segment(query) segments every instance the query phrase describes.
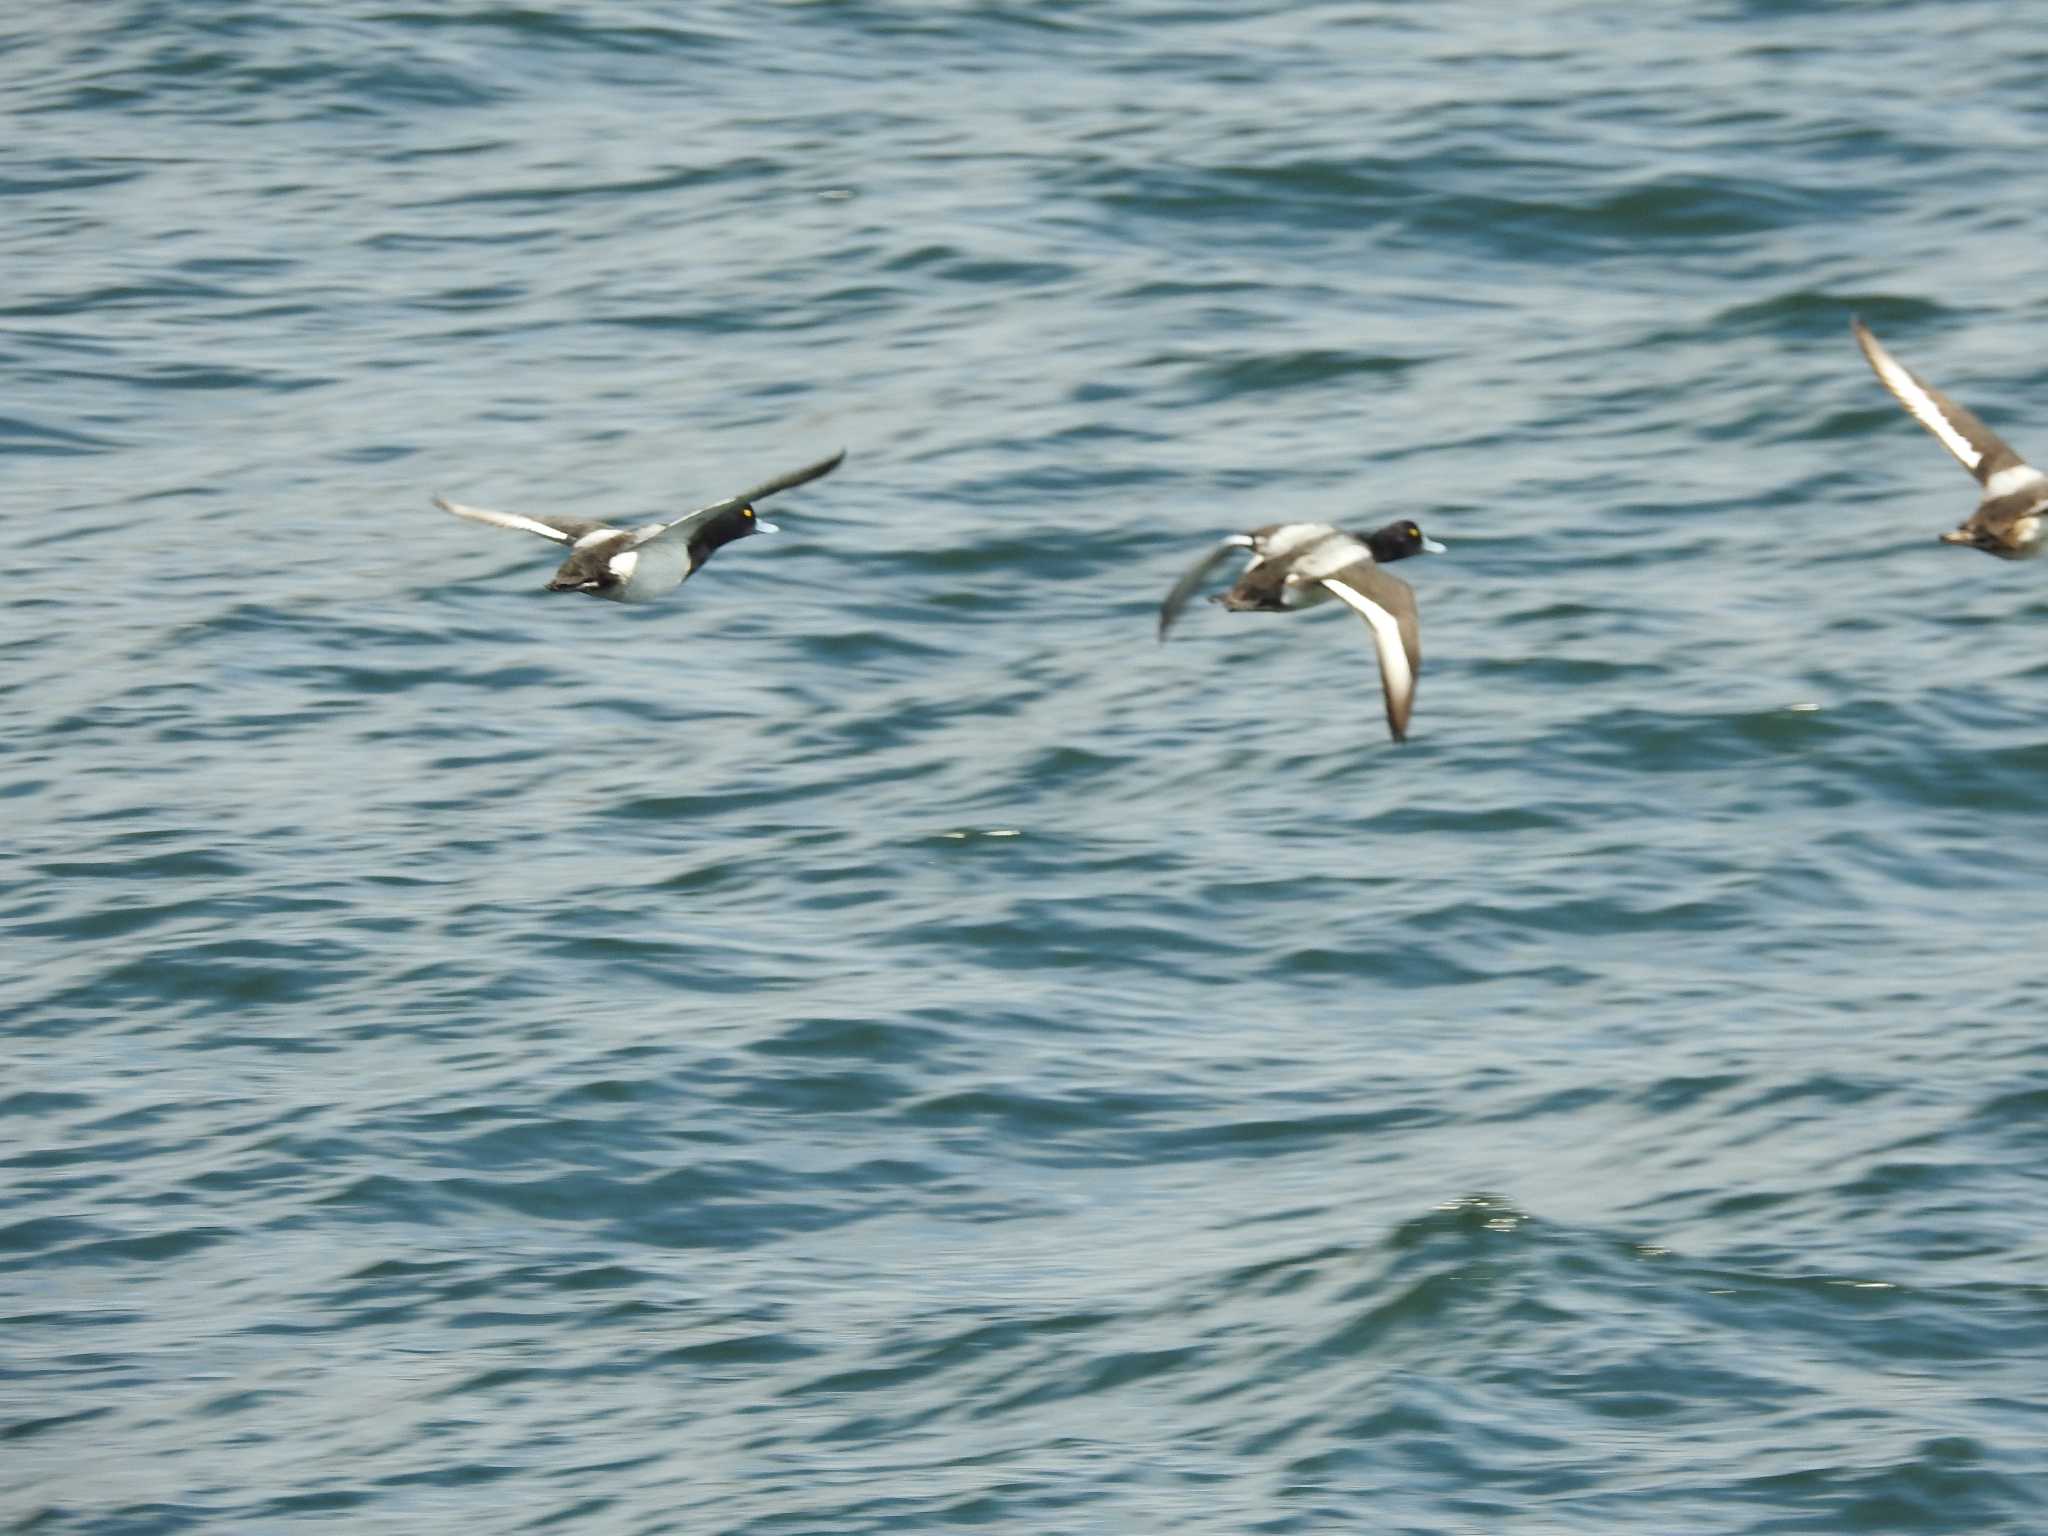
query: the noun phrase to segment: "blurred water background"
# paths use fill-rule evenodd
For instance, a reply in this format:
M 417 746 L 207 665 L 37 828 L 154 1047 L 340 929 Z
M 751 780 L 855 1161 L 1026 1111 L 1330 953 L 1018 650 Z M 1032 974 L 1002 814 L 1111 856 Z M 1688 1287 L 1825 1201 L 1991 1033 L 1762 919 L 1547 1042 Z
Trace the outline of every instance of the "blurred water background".
M 0 23 L 6 593 L 0 623 L 0 1523 L 39 1534 L 334 1530 L 654 1532 L 2040 1532 L 2048 1523 L 2048 1050 L 2038 908 L 2048 875 L 2048 577 L 1938 544 L 1975 487 L 1879 390 L 1846 335 L 1851 312 L 2027 450 L 2048 454 L 2047 45 L 1981 0 L 1711 4 L 858 0 L 746 4 L 17 0 Z M 1412 564 L 1427 658 L 1411 742 L 1387 742 L 1365 630 L 1340 608 L 1280 621 L 1198 607 L 1164 648 L 1150 628 L 1164 587 L 1217 534 L 1288 516 L 1422 523 L 1451 553 Z M 544 594 L 550 547 L 440 515 L 428 495 L 549 512 L 670 514 L 846 445 L 850 459 L 664 603 L 636 609 Z

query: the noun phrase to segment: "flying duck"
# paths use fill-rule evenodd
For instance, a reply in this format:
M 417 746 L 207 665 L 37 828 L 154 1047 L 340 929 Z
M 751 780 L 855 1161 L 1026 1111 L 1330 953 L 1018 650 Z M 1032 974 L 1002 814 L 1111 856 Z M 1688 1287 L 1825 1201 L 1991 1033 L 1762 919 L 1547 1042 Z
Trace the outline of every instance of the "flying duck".
M 1287 611 L 1309 607 L 1336 597 L 1357 612 L 1370 628 L 1377 654 L 1388 722 L 1395 741 L 1405 739 L 1421 662 L 1416 601 L 1411 587 L 1379 567 L 1419 553 L 1444 553 L 1444 545 L 1426 537 L 1413 521 L 1399 521 L 1362 537 L 1323 523 L 1280 523 L 1228 536 L 1184 574 L 1161 604 L 1158 629 L 1160 641 L 1211 569 L 1235 550 L 1250 550 L 1252 559 L 1234 586 L 1211 599 L 1234 611 Z
M 720 546 L 754 534 L 777 532 L 776 526 L 758 517 L 753 502 L 831 473 L 846 456 L 844 451 L 671 520 L 627 528 L 599 521 L 501 512 L 457 503 L 435 496 L 434 504 L 455 515 L 494 526 L 533 533 L 570 548 L 569 554 L 546 587 L 549 592 L 581 592 L 619 602 L 647 602 L 672 590 L 704 565 Z
M 2041 522 L 2048 509 L 2048 477 L 2025 461 L 1977 417 L 1900 364 L 1859 319 L 1851 319 L 1854 338 L 1881 382 L 1903 407 L 1973 474 L 1984 490 L 1977 508 L 1960 526 L 1939 536 L 1943 542 L 1973 547 L 2004 559 L 2028 559 L 2043 553 Z

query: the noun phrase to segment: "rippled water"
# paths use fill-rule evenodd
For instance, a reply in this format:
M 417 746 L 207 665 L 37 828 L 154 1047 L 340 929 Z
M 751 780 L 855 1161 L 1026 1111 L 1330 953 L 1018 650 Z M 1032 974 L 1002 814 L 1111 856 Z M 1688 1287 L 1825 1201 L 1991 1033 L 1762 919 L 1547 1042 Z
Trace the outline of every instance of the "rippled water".
M 1937 545 L 1974 490 L 1878 389 L 1845 334 L 1851 311 L 2026 449 L 2048 444 L 2048 255 L 2035 214 L 2048 53 L 1996 5 L 903 4 L 506 6 L 41 0 L 4 19 L 4 488 L 14 555 L 1 629 L 0 1521 L 25 1532 L 348 1530 L 1316 1532 L 2024 1532 L 2048 1526 L 2048 1062 L 2037 932 L 2048 774 L 2042 573 Z M 1387 742 L 1365 633 L 1342 611 L 1273 620 L 1199 608 L 1159 647 L 1158 596 L 1216 534 L 1292 515 L 1421 523 L 1452 552 L 1412 564 L 1428 658 L 1410 743 Z M 618 517 L 691 506 L 845 445 L 850 459 L 676 595 L 640 609 L 545 595 L 546 545 L 441 516 L 427 496 Z

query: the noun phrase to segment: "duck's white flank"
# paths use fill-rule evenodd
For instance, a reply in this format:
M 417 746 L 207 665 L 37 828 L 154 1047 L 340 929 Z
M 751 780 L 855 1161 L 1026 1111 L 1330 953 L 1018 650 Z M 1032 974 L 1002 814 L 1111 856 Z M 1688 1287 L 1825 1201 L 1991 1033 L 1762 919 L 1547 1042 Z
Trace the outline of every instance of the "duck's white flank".
M 2027 464 L 2019 464 L 2000 470 L 1984 482 L 1984 495 L 1987 500 L 1997 499 L 2012 494 L 2038 482 L 2048 479 L 2042 472 Z

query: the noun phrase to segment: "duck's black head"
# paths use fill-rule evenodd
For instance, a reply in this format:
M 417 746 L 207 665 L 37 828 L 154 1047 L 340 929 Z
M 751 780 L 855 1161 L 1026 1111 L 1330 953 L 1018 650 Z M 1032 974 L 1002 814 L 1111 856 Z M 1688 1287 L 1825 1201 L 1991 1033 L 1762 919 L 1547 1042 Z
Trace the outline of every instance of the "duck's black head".
M 779 532 L 775 525 L 759 518 L 755 509 L 750 503 L 717 515 L 695 531 L 690 540 L 692 568 L 699 566 L 718 548 L 733 541 L 759 533 Z
M 1366 542 L 1376 562 L 1385 563 L 1424 553 L 1444 553 L 1446 546 L 1425 536 L 1415 522 L 1402 520 L 1387 525 L 1368 536 Z

